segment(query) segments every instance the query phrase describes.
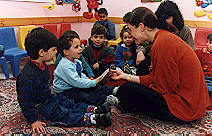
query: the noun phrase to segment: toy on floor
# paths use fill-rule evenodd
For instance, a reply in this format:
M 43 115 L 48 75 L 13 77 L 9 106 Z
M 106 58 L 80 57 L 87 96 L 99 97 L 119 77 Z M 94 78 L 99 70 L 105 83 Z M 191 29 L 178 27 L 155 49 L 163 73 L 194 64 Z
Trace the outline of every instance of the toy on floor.
M 98 8 L 97 10 L 98 6 L 98 5 L 102 5 L 103 1 L 104 0 L 102 0 L 99 2 L 98 3 L 99 0 L 87 0 L 87 2 L 88 12 L 84 12 L 83 15 L 84 18 L 89 19 L 93 18 L 93 15 L 92 10 L 94 9 L 95 10 L 95 14 L 94 15 L 97 20 L 99 19 L 98 14 Z

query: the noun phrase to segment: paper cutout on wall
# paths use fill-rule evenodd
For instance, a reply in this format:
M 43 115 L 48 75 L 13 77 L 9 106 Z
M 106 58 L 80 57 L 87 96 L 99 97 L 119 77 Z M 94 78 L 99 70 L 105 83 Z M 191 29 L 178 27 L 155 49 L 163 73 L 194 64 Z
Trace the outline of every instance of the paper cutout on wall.
M 208 17 L 211 21 L 212 19 L 212 0 L 203 0 L 205 1 L 201 0 L 196 0 L 196 6 L 201 6 L 202 10 L 198 11 L 194 11 L 194 15 L 197 17 L 200 17 L 208 15 Z
M 47 6 L 41 6 L 48 9 L 50 10 L 53 10 L 54 8 L 54 3 L 51 4 L 53 5 Z
M 49 2 L 53 2 L 53 0 L 10 0 L 13 1 L 18 1 L 31 2 L 43 2 L 48 3 Z

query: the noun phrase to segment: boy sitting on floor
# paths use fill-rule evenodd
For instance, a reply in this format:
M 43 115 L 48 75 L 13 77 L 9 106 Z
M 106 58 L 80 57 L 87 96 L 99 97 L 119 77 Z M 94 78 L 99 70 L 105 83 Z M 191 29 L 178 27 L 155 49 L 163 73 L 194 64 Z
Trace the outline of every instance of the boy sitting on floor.
M 97 107 L 88 105 L 84 103 L 76 103 L 72 100 L 70 100 L 62 94 L 51 94 L 50 81 L 50 73 L 47 67 L 46 62 L 51 61 L 57 52 L 56 47 L 57 39 L 52 33 L 45 29 L 41 28 L 34 28 L 27 36 L 25 42 L 26 51 L 30 57 L 30 59 L 26 64 L 23 69 L 20 73 L 17 78 L 16 85 L 18 97 L 17 98 L 23 114 L 24 116 L 31 124 L 32 129 L 34 133 L 38 132 L 39 133 L 45 131 L 44 126 L 48 125 L 42 121 L 46 120 L 50 121 L 50 124 L 58 124 L 74 126 L 83 126 L 90 125 L 107 126 L 111 125 L 111 121 L 109 104 L 106 103 L 98 108 Z M 38 114 L 42 114 L 42 119 L 39 119 Z
M 91 31 L 91 36 L 90 38 L 92 42 L 89 42 L 89 45 L 84 49 L 82 53 L 85 59 L 92 69 L 95 76 L 95 77 L 99 77 L 105 70 L 109 68 L 110 65 L 114 63 L 114 57 L 112 52 L 110 48 L 106 46 L 105 39 L 106 34 L 106 30 L 104 26 L 100 25 L 94 25 Z

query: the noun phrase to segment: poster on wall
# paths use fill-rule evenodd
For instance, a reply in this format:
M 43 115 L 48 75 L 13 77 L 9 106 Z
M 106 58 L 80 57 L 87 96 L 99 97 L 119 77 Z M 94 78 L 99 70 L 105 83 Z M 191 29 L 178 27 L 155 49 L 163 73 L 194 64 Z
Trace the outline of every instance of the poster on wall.
M 30 2 L 43 2 L 48 3 L 49 2 L 53 2 L 53 0 L 10 0 L 13 1 L 17 1 Z
M 161 2 L 163 0 L 141 0 L 141 2 Z

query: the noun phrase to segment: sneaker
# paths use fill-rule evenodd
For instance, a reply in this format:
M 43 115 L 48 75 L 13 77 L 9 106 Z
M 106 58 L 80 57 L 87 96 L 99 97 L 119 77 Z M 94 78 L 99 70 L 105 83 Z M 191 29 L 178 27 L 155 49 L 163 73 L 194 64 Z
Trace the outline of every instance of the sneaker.
M 109 102 L 106 102 L 100 106 L 98 106 L 96 110 L 95 109 L 94 114 L 98 114 L 107 113 L 109 112 L 110 114 L 111 111 Z
M 96 125 L 98 126 L 102 126 L 107 127 L 112 125 L 112 121 L 110 113 L 109 112 L 105 114 L 96 114 Z
M 108 95 L 106 100 L 110 105 L 111 106 L 118 106 L 119 100 L 118 102 L 118 98 L 112 95 L 109 95 L 109 97 Z

